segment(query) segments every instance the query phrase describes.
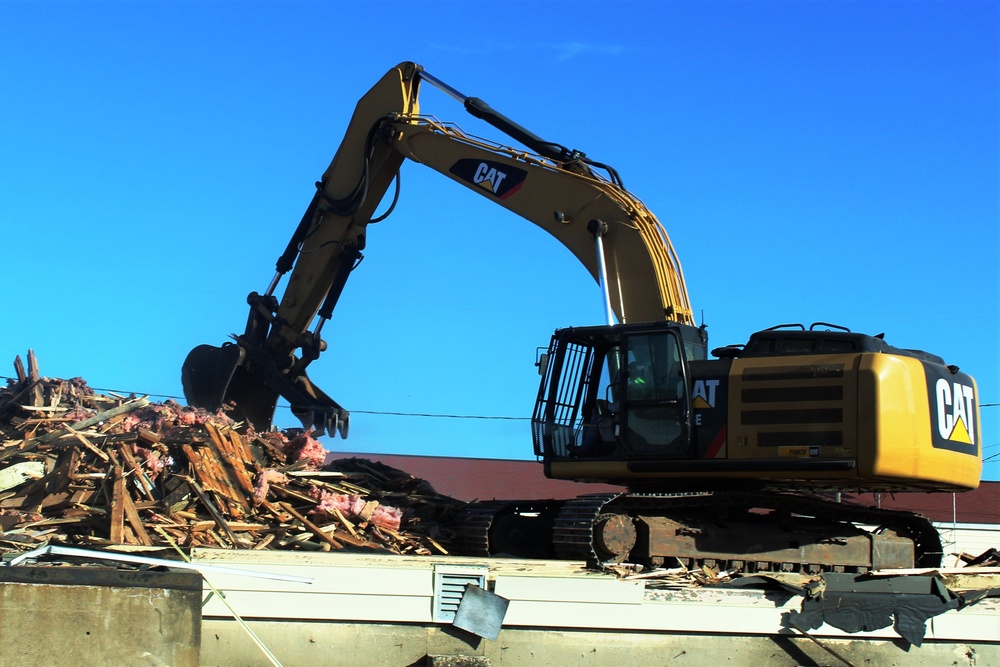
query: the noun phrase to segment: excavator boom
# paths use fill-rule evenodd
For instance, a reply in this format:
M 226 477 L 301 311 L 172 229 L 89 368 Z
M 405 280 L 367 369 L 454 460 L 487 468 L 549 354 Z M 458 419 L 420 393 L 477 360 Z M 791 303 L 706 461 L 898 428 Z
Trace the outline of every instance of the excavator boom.
M 475 98 L 465 96 L 412 63 L 402 63 L 391 70 L 359 101 L 341 145 L 317 185 L 317 191 L 276 265 L 276 274 L 263 294 L 249 294 L 250 311 L 245 331 L 221 347 L 202 345 L 193 350 L 182 367 L 183 390 L 190 404 L 213 410 L 232 402 L 257 429 L 269 428 L 279 395 L 285 398 L 306 427 L 347 435 L 349 413 L 310 381 L 305 369 L 325 348 L 321 333 L 366 245 L 366 230 L 405 159 L 423 164 L 541 227 L 563 243 L 606 288 L 608 305 L 621 322 L 659 320 L 694 323 L 680 264 L 663 226 L 640 201 L 625 189 L 615 171 L 578 151 L 544 140 Z M 536 152 L 529 152 L 470 136 L 456 126 L 419 114 L 418 93 L 422 80 L 461 100 L 466 110 Z M 289 276 L 279 301 L 275 291 L 285 274 Z M 596 242 L 601 241 L 602 255 L 595 253 Z

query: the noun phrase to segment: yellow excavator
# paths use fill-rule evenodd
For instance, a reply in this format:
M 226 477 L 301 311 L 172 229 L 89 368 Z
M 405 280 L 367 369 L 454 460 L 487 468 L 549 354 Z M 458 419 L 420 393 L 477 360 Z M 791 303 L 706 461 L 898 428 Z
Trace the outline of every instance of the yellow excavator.
M 232 403 L 257 430 L 270 429 L 278 396 L 286 398 L 306 428 L 347 437 L 350 413 L 310 382 L 305 370 L 327 347 L 320 335 L 365 247 L 366 226 L 387 216 L 399 195 L 399 168 L 406 158 L 425 165 L 546 230 L 573 253 L 600 285 L 608 324 L 557 330 L 538 364 L 542 378 L 532 419 L 534 450 L 550 478 L 623 485 L 625 493 L 583 495 L 567 501 L 533 499 L 472 503 L 457 526 L 463 554 L 585 559 L 594 562 L 706 565 L 745 571 L 863 571 L 940 564 L 942 545 L 931 523 L 918 515 L 838 502 L 841 492 L 962 491 L 977 488 L 981 472 L 979 406 L 975 380 L 931 353 L 893 347 L 882 339 L 829 324 L 782 325 L 752 334 L 747 343 L 709 350 L 705 327 L 694 322 L 680 263 L 662 224 L 623 184 L 614 168 L 530 132 L 479 99 L 466 96 L 408 61 L 390 70 L 359 102 L 342 142 L 284 252 L 264 294 L 250 293 L 246 331 L 220 347 L 202 345 L 191 351 L 182 368 L 183 389 L 190 405 L 213 409 Z M 465 109 L 529 150 L 515 148 L 471 136 L 456 126 L 419 113 L 418 89 L 424 82 L 461 101 Z M 395 193 L 386 213 L 373 217 L 395 181 Z M 280 301 L 274 292 L 290 270 Z

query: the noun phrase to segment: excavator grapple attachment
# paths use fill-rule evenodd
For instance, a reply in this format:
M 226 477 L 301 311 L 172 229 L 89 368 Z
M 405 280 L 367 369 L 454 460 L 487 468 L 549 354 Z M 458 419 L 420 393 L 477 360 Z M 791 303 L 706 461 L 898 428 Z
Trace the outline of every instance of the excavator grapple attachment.
M 337 432 L 346 438 L 349 426 L 349 412 L 312 383 L 304 371 L 285 373 L 276 368 L 266 355 L 246 348 L 241 344 L 228 343 L 218 347 L 202 344 L 191 351 L 182 366 L 182 385 L 188 405 L 214 411 L 227 404 L 232 405 L 239 418 L 245 419 L 259 431 L 270 430 L 279 395 L 289 401 L 292 413 L 300 419 L 304 428 L 311 429 L 315 436 Z

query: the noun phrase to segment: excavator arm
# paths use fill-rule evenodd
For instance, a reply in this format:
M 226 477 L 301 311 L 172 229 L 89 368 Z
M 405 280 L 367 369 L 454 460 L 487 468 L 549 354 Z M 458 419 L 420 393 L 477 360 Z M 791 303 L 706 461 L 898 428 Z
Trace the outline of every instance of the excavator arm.
M 366 228 L 395 180 L 403 160 L 409 159 L 433 169 L 541 227 L 568 248 L 604 288 L 607 309 L 621 322 L 669 321 L 694 324 L 680 264 L 663 226 L 639 200 L 625 189 L 615 171 L 580 152 L 544 140 L 475 98 L 467 97 L 425 72 L 418 64 L 406 62 L 390 70 L 359 102 L 335 157 L 317 184 L 317 191 L 276 265 L 276 273 L 264 293 L 251 292 L 246 330 L 221 347 L 202 345 L 191 351 L 182 368 L 183 389 L 189 404 L 213 410 L 232 402 L 257 429 L 269 429 L 278 397 L 283 396 L 307 428 L 347 436 L 350 413 L 310 382 L 305 369 L 326 347 L 320 335 L 365 247 Z M 456 126 L 419 113 L 418 95 L 421 81 L 435 86 L 464 103 L 465 109 L 531 150 L 522 150 L 470 136 Z M 275 293 L 284 275 L 289 275 L 280 300 Z

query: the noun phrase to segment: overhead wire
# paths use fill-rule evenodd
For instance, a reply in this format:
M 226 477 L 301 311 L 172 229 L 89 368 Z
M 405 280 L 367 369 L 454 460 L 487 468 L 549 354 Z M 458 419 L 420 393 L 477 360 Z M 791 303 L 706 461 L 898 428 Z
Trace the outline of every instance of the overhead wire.
M 393 411 L 365 410 L 351 409 L 351 414 L 362 414 L 378 416 L 390 416 L 449 419 L 491 420 L 502 421 L 530 421 L 532 417 L 526 417 L 495 415 L 482 415 L 441 413 Z M 89 387 L 95 391 L 127 396 L 132 395 L 183 401 L 186 397 L 161 393 L 128 391 L 119 389 L 96 387 Z M 1000 406 L 1000 402 L 980 404 L 980 408 Z M 984 462 L 1000 458 L 1000 452 L 984 459 Z M 983 451 L 1000 446 L 1000 442 L 983 447 Z M 10 381 L 17 380 L 13 377 L 0 375 L 0 379 Z M 275 408 L 286 409 L 292 408 L 287 404 L 278 404 Z
M 362 414 L 380 416 L 392 416 L 453 419 L 492 420 L 503 421 L 530 421 L 531 417 L 525 417 L 494 415 L 470 415 L 443 413 L 363 410 L 352 410 L 351 414 Z M 125 396 L 143 396 L 162 399 L 170 399 L 180 401 L 185 401 L 186 397 L 162 393 L 138 392 L 111 388 L 90 386 L 91 389 L 97 392 L 105 392 L 116 395 Z M 276 409 L 291 409 L 290 404 L 277 404 Z M 16 381 L 16 378 L 0 375 L 0 380 Z
M 432 418 L 463 419 L 491 420 L 506 421 L 530 421 L 531 417 L 499 416 L 467 415 L 435 413 L 415 413 L 388 411 L 349 410 L 353 414 L 365 414 L 383 416 L 425 417 Z

